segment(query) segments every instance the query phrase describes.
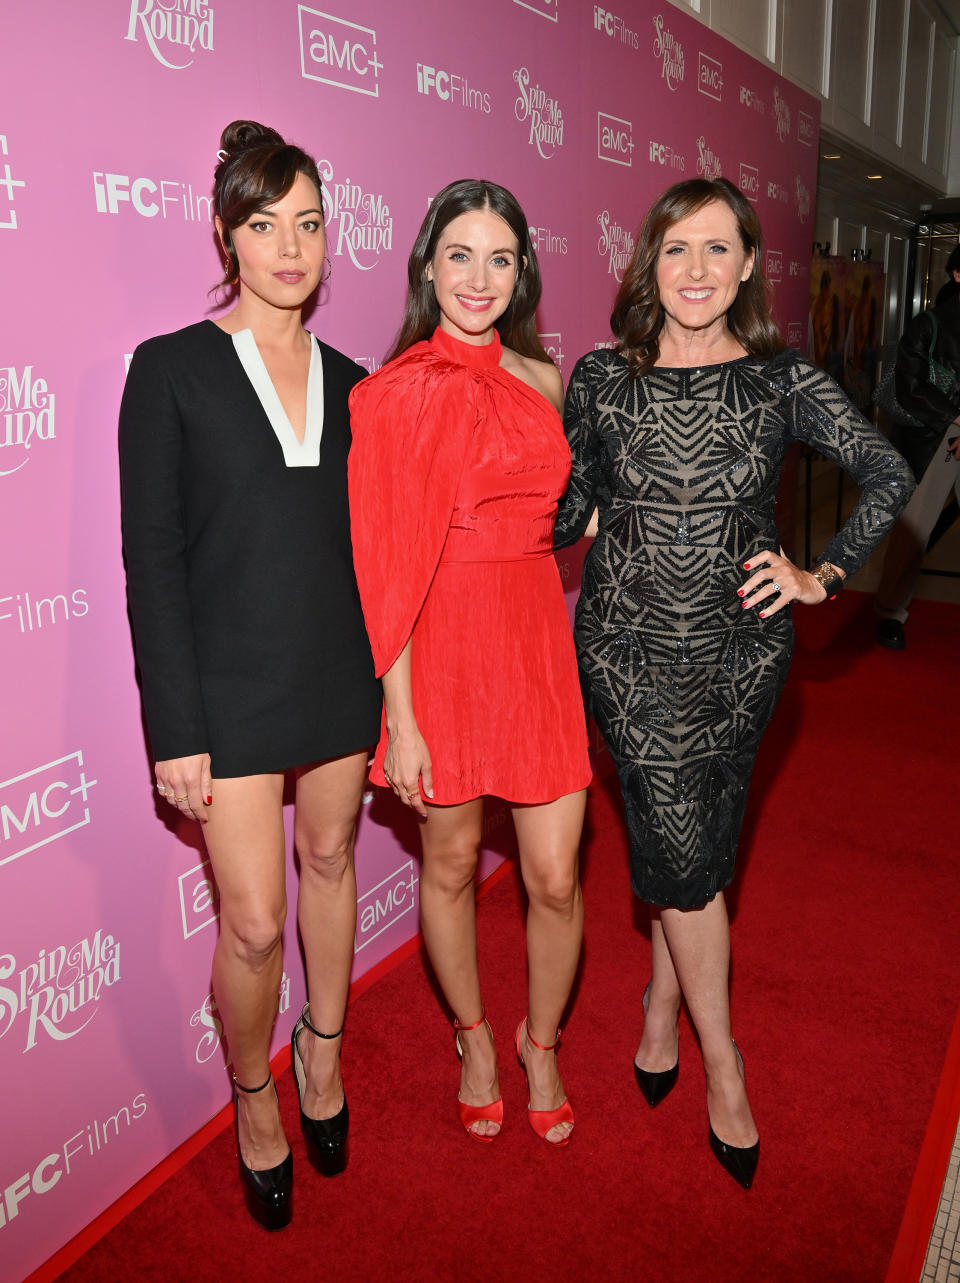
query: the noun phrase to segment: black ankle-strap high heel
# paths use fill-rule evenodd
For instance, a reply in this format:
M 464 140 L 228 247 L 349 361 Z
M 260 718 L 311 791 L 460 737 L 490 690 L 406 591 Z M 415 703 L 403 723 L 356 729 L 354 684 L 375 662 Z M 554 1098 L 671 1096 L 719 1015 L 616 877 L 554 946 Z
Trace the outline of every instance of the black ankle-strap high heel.
M 244 1162 L 240 1146 L 238 1092 L 250 1095 L 263 1091 L 273 1082 L 272 1073 L 260 1087 L 249 1088 L 242 1085 L 233 1074 L 235 1123 L 239 1168 L 247 1208 L 252 1217 L 265 1228 L 272 1231 L 282 1229 L 290 1223 L 292 1211 L 293 1175 L 293 1160 L 290 1151 L 281 1163 L 269 1169 L 255 1170 L 248 1167 Z
M 331 1177 L 344 1171 L 347 1164 L 347 1146 L 349 1115 L 345 1093 L 342 1107 L 334 1116 L 324 1119 L 312 1119 L 304 1113 L 302 1103 L 306 1088 L 306 1076 L 298 1044 L 298 1036 L 305 1029 L 316 1037 L 329 1041 L 341 1036 L 343 1029 L 331 1034 L 325 1034 L 316 1029 L 308 1019 L 309 1004 L 306 1004 L 294 1028 L 291 1040 L 291 1057 L 300 1105 L 300 1123 L 309 1159 L 314 1168 L 324 1176 Z

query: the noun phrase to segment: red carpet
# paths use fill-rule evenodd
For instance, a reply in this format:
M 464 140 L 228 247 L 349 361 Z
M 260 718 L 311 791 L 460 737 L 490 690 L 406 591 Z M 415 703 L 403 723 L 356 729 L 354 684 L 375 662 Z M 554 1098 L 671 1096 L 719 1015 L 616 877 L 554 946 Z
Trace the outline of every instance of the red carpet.
M 719 1167 L 707 1148 L 703 1075 L 692 1032 L 682 1025 L 680 1081 L 668 1101 L 652 1112 L 638 1095 L 631 1069 L 649 960 L 649 943 L 628 891 L 618 800 L 609 781 L 592 788 L 584 872 L 587 946 L 560 1062 L 578 1122 L 570 1149 L 553 1153 L 535 1138 L 524 1117 L 526 1097 L 509 1039 L 524 1010 L 522 911 L 516 876 L 510 871 L 480 901 L 481 954 L 488 1014 L 501 1050 L 506 1130 L 490 1148 L 471 1143 L 460 1130 L 454 1106 L 458 1074 L 453 1042 L 418 954 L 407 958 L 353 1001 L 344 1061 L 353 1125 L 351 1165 L 344 1177 L 324 1182 L 305 1162 L 290 1072 L 278 1084 L 298 1171 L 293 1227 L 268 1237 L 242 1211 L 232 1130 L 223 1131 L 64 1274 L 70 1280 L 268 1279 L 513 1281 L 518 1280 L 768 1281 L 883 1280 L 904 1214 L 954 1023 L 959 979 L 955 713 L 960 608 L 920 602 L 911 616 L 908 651 L 895 655 L 871 645 L 870 599 L 851 594 L 830 607 L 798 613 L 801 632 L 793 675 L 758 764 L 739 873 L 732 890 L 734 1023 L 762 1139 L 759 1173 L 746 1194 Z

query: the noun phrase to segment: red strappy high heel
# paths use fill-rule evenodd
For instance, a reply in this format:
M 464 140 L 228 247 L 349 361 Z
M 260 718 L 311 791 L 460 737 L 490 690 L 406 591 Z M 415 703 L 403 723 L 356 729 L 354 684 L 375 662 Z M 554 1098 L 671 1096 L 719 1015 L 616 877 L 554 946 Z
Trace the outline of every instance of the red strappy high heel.
M 559 1140 L 552 1141 L 548 1139 L 547 1133 L 561 1122 L 574 1123 L 574 1114 L 569 1101 L 566 1097 L 558 1108 L 548 1111 L 531 1109 L 528 1103 L 528 1118 L 533 1131 L 552 1148 L 561 1148 L 568 1144 L 572 1131 Z M 528 1017 L 520 1022 L 516 1032 L 516 1052 L 521 1066 L 526 1076 L 526 1068 L 521 1049 L 521 1036 L 525 1025 L 527 1036 L 532 1045 L 542 1051 L 556 1050 L 560 1044 L 562 1032 L 558 1027 L 554 1044 L 544 1045 L 536 1041 L 529 1032 Z
M 502 1095 L 491 1103 L 473 1107 L 463 1102 L 458 1095 L 457 1104 L 460 1120 L 469 1137 L 480 1143 L 491 1143 L 499 1133 L 479 1133 L 473 1129 L 473 1124 L 479 1122 L 487 1122 L 496 1124 L 498 1128 L 502 1127 L 503 1113 Z M 487 1023 L 483 1011 L 480 1018 L 472 1024 L 463 1024 L 455 1016 L 454 1027 L 456 1032 L 455 1043 L 458 1056 L 462 1059 L 462 1048 L 460 1038 L 460 1031 L 471 1031 Z

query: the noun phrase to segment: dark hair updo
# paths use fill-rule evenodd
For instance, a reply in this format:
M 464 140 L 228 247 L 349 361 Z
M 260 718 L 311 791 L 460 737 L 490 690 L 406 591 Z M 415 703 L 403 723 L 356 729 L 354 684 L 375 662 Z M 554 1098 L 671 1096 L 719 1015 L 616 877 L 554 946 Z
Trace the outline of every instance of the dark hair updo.
M 712 202 L 724 203 L 734 215 L 743 251 L 754 256 L 751 274 L 740 288 L 726 315 L 727 327 L 740 344 L 753 356 L 770 357 L 783 350 L 784 343 L 771 316 L 771 289 L 762 269 L 763 244 L 761 226 L 753 206 L 729 180 L 696 178 L 675 183 L 656 199 L 645 216 L 611 315 L 611 328 L 635 378 L 652 368 L 659 355 L 659 338 L 665 318 L 657 283 L 657 266 L 665 236 L 670 228 Z
M 440 322 L 441 315 L 433 282 L 427 279 L 427 267 L 432 263 L 443 232 L 454 219 L 468 212 L 488 210 L 505 221 L 516 239 L 518 248 L 517 279 L 509 305 L 495 323 L 502 342 L 521 355 L 552 364 L 537 335 L 535 314 L 542 290 L 540 270 L 530 237 L 527 220 L 517 199 L 506 189 L 487 180 L 463 179 L 448 184 L 433 198 L 408 260 L 408 292 L 400 330 L 387 360 L 393 359 L 415 343 L 430 336 Z
M 315 185 L 322 207 L 322 193 L 316 162 L 300 147 L 286 142 L 276 130 L 254 121 L 236 119 L 224 129 L 220 142 L 219 161 L 214 174 L 213 211 L 222 223 L 222 242 L 226 260 L 222 286 L 233 286 L 239 279 L 238 261 L 231 234 L 232 230 L 244 224 L 254 212 L 278 201 L 290 190 L 299 174 L 306 176 Z

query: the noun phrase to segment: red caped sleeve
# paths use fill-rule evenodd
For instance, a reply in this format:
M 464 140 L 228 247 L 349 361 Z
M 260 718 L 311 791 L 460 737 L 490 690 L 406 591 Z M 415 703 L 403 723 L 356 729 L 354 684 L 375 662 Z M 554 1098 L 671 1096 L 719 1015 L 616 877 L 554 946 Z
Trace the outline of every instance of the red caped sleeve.
M 361 602 L 378 678 L 393 665 L 412 633 L 440 559 L 477 418 L 477 390 L 472 372 L 434 354 L 422 342 L 352 389 L 350 399 L 352 443 L 348 465 L 349 493 L 354 561 Z

